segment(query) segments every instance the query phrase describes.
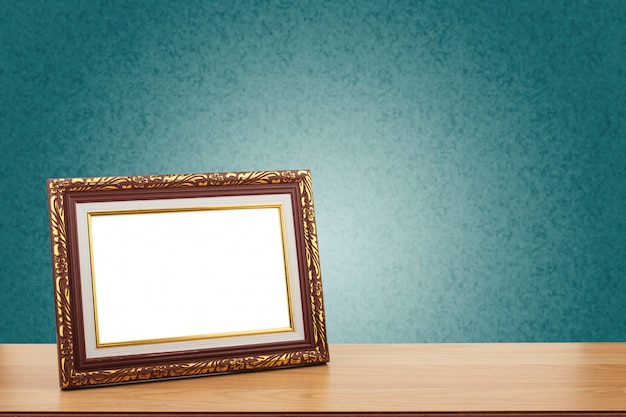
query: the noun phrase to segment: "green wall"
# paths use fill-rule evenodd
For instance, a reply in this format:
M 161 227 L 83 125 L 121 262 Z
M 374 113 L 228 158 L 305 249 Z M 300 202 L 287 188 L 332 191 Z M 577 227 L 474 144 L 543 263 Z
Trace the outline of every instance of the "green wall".
M 311 168 L 315 195 L 329 338 L 331 342 L 626 341 L 626 4 L 623 0 L 479 1 L 181 1 L 22 1 L 0 0 L 0 342 L 53 342 L 55 337 L 45 178 L 53 177 Z M 158 301 L 167 309 L 167 293 Z

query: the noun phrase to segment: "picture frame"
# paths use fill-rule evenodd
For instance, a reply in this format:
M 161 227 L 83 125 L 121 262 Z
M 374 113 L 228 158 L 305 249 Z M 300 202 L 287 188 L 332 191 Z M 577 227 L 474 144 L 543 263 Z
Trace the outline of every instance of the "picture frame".
M 310 172 L 306 170 L 271 171 L 49 179 L 47 183 L 60 387 L 66 389 L 322 364 L 329 361 L 317 234 Z

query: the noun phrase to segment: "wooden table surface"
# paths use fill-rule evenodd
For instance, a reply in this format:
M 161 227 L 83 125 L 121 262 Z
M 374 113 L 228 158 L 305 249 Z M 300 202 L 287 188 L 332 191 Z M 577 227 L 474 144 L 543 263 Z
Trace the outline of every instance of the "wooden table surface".
M 470 415 L 542 415 L 552 412 L 586 416 L 600 414 L 626 416 L 626 343 L 538 343 L 534 344 L 408 344 L 330 345 L 331 362 L 327 365 L 126 385 L 62 391 L 58 387 L 56 345 L 0 345 L 0 414 L 110 413 L 142 415 L 151 413 L 235 415 L 240 414 L 287 415 L 388 413 L 436 415 L 453 412 L 455 416 Z

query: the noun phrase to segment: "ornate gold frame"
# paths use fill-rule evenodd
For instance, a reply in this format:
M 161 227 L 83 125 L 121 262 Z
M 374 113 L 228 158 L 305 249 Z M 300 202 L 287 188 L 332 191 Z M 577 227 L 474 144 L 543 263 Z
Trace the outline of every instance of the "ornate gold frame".
M 306 170 L 243 172 L 121 177 L 70 178 L 48 180 L 48 196 L 60 387 L 66 389 L 216 374 L 321 364 L 329 361 L 316 226 L 310 172 Z M 291 301 L 298 304 L 300 332 L 285 339 L 257 340 L 233 343 L 226 337 L 217 345 L 174 346 L 151 352 L 102 353 L 95 357 L 88 354 L 89 327 L 85 323 L 82 298 L 91 296 L 89 289 L 82 287 L 79 247 L 85 248 L 79 233 L 78 206 L 95 202 L 122 202 L 128 207 L 140 202 L 177 200 L 191 202 L 198 199 L 250 197 L 271 198 L 275 195 L 290 201 L 293 224 L 291 229 L 299 289 Z

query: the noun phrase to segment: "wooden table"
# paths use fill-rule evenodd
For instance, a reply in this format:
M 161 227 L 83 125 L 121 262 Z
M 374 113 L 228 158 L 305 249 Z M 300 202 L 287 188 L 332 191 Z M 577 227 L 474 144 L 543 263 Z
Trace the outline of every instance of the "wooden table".
M 454 417 L 465 415 L 495 416 L 528 415 L 542 416 L 552 413 L 581 416 L 599 415 L 626 416 L 626 343 L 542 343 L 538 344 L 414 344 L 330 345 L 331 362 L 327 365 L 118 386 L 62 391 L 58 387 L 55 345 L 0 345 L 0 414 L 35 414 L 39 415 L 76 413 L 85 414 L 130 414 L 137 416 L 148 414 L 227 415 L 302 415 L 391 414 L 440 416 L 454 413 Z

